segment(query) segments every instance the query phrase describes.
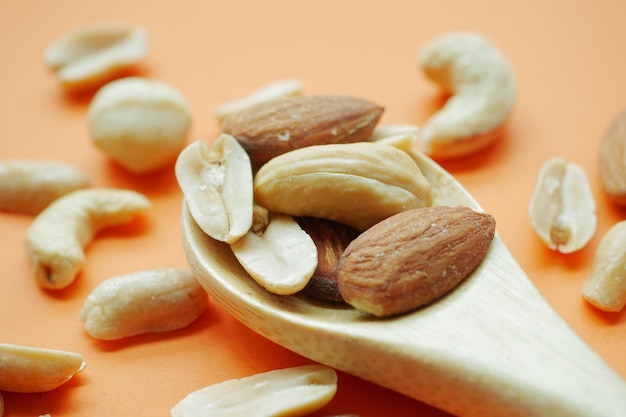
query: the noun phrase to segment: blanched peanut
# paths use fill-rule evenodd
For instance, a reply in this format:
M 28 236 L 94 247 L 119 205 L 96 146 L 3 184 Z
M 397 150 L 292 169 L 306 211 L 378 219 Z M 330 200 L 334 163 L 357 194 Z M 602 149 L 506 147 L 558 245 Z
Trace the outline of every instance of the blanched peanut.
M 199 140 L 187 146 L 178 157 L 175 169 L 176 177 L 192 216 L 200 228 L 207 234 L 216 240 L 231 243 L 247 233 L 252 224 L 253 208 L 253 182 L 250 158 L 238 141 L 229 135 L 223 134 L 215 140 L 212 151 L 205 142 Z
M 407 152 L 411 151 L 415 146 L 418 141 L 420 132 L 419 127 L 412 125 L 386 125 L 382 126 L 376 126 L 367 141 L 375 142 L 392 146 Z
M 85 260 L 84 248 L 102 228 L 125 223 L 150 206 L 149 200 L 143 195 L 133 191 L 116 189 L 86 189 L 72 192 L 56 200 L 36 217 L 26 232 L 26 248 L 36 282 L 44 288 L 53 289 L 61 289 L 71 284 L 82 267 Z
M 331 368 L 320 365 L 307 365 L 277 370 L 258 374 L 234 380 L 230 380 L 215 384 L 191 393 L 172 408 L 171 417 L 199 417 L 203 416 L 220 417 L 291 417 L 304 416 L 325 406 L 335 395 L 337 388 L 337 376 L 335 371 Z
M 562 253 L 570 253 L 583 248 L 594 235 L 597 222 L 595 200 L 591 191 L 587 177 L 583 169 L 577 165 L 566 161 L 562 158 L 552 158 L 544 163 L 539 173 L 529 206 L 529 215 L 532 226 L 539 237 L 550 249 L 557 250 Z
M 25 214 L 38 214 L 53 201 L 69 192 L 88 187 L 90 181 L 84 173 L 70 165 L 61 162 L 49 161 L 21 160 L 7 160 L 0 162 L 0 209 Z
M 207 306 L 208 296 L 190 271 L 176 268 L 165 268 L 137 272 L 109 279 L 101 283 L 87 298 L 80 314 L 80 320 L 84 322 L 85 331 L 94 338 L 106 340 L 118 339 L 151 332 L 167 332 L 185 327 L 197 319 Z
M 262 232 L 251 231 L 231 244 L 231 249 L 240 263 L 255 281 L 272 293 L 284 295 L 293 294 L 303 289 L 309 281 L 316 269 L 318 260 L 316 246 L 311 238 L 290 215 L 270 214 L 269 222 Z
M 144 30 L 121 22 L 105 22 L 78 28 L 54 41 L 46 50 L 44 56 L 45 64 L 56 73 L 58 79 L 64 87 L 75 90 L 95 87 L 109 81 L 135 65 L 143 59 L 148 49 L 148 35 Z
M 591 273 L 583 284 L 582 293 L 585 300 L 596 307 L 604 311 L 615 312 L 621 311 L 626 304 L 626 221 L 621 221 L 610 228 L 601 241 L 597 249 Z
M 298 79 L 285 79 L 265 85 L 246 96 L 236 100 L 219 105 L 215 111 L 217 118 L 221 121 L 235 113 L 261 103 L 280 98 L 300 95 L 302 91 L 302 82 Z
M 62 385 L 84 369 L 85 363 L 81 355 L 75 353 L 59 350 L 0 343 L 0 390 L 25 393 L 50 391 Z
M 132 173 L 145 173 L 155 171 L 174 161 L 176 157 L 183 147 L 191 124 L 191 110 L 185 98 L 171 86 L 161 82 L 135 77 L 128 77 L 108 83 L 97 92 L 90 105 L 88 114 L 89 130 L 95 145 L 125 169 Z

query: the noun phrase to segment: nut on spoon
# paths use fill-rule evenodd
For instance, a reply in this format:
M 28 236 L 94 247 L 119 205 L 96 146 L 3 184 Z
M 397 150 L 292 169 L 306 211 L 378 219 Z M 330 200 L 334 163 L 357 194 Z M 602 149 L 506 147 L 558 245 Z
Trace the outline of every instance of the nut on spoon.
M 514 417 L 621 417 L 626 409 L 626 384 L 623 378 L 580 339 L 547 303 L 514 259 L 497 234 L 484 260 L 462 284 L 446 296 L 429 306 L 411 313 L 386 319 L 375 318 L 352 308 L 317 302 L 305 297 L 274 295 L 262 288 L 246 274 L 226 244 L 213 240 L 201 231 L 183 206 L 182 221 L 185 253 L 191 268 L 207 291 L 236 318 L 256 332 L 282 346 L 310 359 L 385 387 L 461 417 L 483 417 L 487 415 Z M 479 205 L 452 176 L 426 156 L 415 153 L 414 158 L 434 190 L 434 204 L 465 205 L 478 209 Z

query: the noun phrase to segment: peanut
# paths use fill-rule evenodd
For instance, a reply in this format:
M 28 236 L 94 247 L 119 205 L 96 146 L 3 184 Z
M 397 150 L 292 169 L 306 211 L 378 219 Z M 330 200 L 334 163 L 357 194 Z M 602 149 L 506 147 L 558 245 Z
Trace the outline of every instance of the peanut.
M 293 294 L 303 289 L 309 281 L 316 269 L 318 260 L 316 247 L 310 236 L 305 232 L 291 216 L 278 214 L 270 214 L 267 226 L 260 232 L 251 231 L 235 242 L 231 243 L 231 249 L 242 266 L 254 280 L 269 291 L 282 295 Z
M 60 350 L 0 343 L 0 390 L 25 393 L 43 392 L 52 390 L 62 385 L 84 369 L 85 363 L 81 355 L 74 353 Z
M 171 417 L 190 417 L 202 415 L 210 415 L 214 417 L 247 417 L 251 416 L 260 417 L 295 417 L 307 415 L 323 407 L 334 397 L 337 389 L 337 376 L 335 371 L 331 368 L 315 364 L 271 371 L 237 379 L 229 380 L 215 384 L 191 393 L 174 406 L 171 411 Z
M 604 311 L 615 312 L 621 311 L 626 304 L 626 221 L 621 221 L 612 226 L 602 239 L 597 249 L 591 272 L 583 284 L 582 293 L 585 300 L 596 307 Z
M 557 157 L 546 161 L 541 168 L 531 199 L 529 207 L 529 214 L 532 226 L 539 237 L 550 249 L 565 253 L 569 253 L 582 249 L 594 235 L 597 222 L 595 200 L 591 191 L 587 177 L 583 169 L 579 166 Z
M 88 187 L 90 181 L 84 173 L 70 165 L 61 162 L 51 161 L 19 160 L 7 160 L 0 162 L 0 209 L 26 214 L 37 214 L 59 197 L 76 190 Z
M 286 79 L 267 84 L 252 92 L 246 96 L 236 100 L 221 104 L 216 108 L 215 113 L 219 121 L 222 121 L 228 117 L 238 112 L 249 108 L 261 103 L 281 98 L 300 95 L 302 91 L 302 82 L 297 79 Z
M 94 338 L 105 340 L 113 340 L 151 332 L 165 332 L 185 327 L 197 319 L 207 306 L 208 296 L 190 271 L 173 268 L 141 271 L 108 279 L 96 287 L 86 300 L 80 314 L 80 319 L 84 324 L 86 332 Z
M 44 56 L 44 62 L 56 75 L 61 84 L 68 89 L 75 90 L 97 87 L 120 75 L 140 62 L 146 54 L 148 49 L 148 35 L 143 29 L 119 22 L 105 22 L 77 28 L 66 34 L 53 42 L 46 50 Z
M 232 136 L 223 133 L 215 142 L 211 151 L 204 141 L 196 141 L 185 148 L 178 157 L 175 169 L 177 181 L 184 194 L 185 200 L 192 216 L 202 230 L 216 240 L 232 243 L 247 233 L 252 225 L 253 205 L 252 170 L 250 160 L 246 152 Z
M 183 147 L 191 124 L 191 110 L 185 98 L 171 86 L 161 82 L 135 77 L 128 77 L 108 83 L 97 92 L 89 106 L 88 121 L 90 134 L 95 145 L 127 171 L 138 174 L 151 172 L 162 168 L 174 160 Z
M 149 200 L 141 194 L 130 190 L 108 189 L 86 189 L 72 192 L 54 201 L 33 220 L 26 233 L 26 248 L 36 282 L 43 287 L 49 289 L 60 289 L 69 286 L 83 266 L 85 259 L 84 247 L 90 242 L 98 231 L 107 227 L 128 222 L 140 212 L 146 210 L 150 205 Z

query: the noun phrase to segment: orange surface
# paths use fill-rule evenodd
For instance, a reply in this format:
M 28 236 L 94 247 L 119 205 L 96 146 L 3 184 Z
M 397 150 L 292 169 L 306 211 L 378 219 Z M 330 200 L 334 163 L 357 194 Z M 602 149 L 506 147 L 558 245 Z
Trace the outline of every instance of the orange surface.
M 438 90 L 417 70 L 416 53 L 427 40 L 454 30 L 476 30 L 486 35 L 511 59 L 520 87 L 516 104 L 502 139 L 476 156 L 444 164 L 497 220 L 499 232 L 526 272 L 557 311 L 613 367 L 626 377 L 626 313 L 602 314 L 589 307 L 581 300 L 580 291 L 601 237 L 612 224 L 626 217 L 626 212 L 606 201 L 598 180 L 598 148 L 612 117 L 626 106 L 625 3 L 620 0 L 581 1 L 545 1 L 451 0 L 428 2 L 391 0 L 382 2 L 323 0 L 308 3 L 291 1 L 112 0 L 97 2 L 73 0 L 40 1 L 0 0 L 0 92 L 0 159 L 15 158 L 57 159 L 77 166 L 90 176 L 93 186 L 131 188 L 147 194 L 154 205 L 140 221 L 105 231 L 88 247 L 86 268 L 70 288 L 57 292 L 42 291 L 34 282 L 24 252 L 23 237 L 32 217 L 0 212 L 0 341 L 69 350 L 84 354 L 88 368 L 62 388 L 43 394 L 4 394 L 7 416 L 162 416 L 188 392 L 222 380 L 309 362 L 247 330 L 214 302 L 198 322 L 183 330 L 167 334 L 141 336 L 117 342 L 98 342 L 86 336 L 77 317 L 86 296 L 103 279 L 140 269 L 186 266 L 179 231 L 180 194 L 171 166 L 156 174 L 136 178 L 120 170 L 92 145 L 86 129 L 86 112 L 91 96 L 71 97 L 64 93 L 42 63 L 42 52 L 53 39 L 83 24 L 115 18 L 145 27 L 151 38 L 151 49 L 139 74 L 175 85 L 193 107 L 194 123 L 190 138 L 214 139 L 220 131 L 212 110 L 220 103 L 239 97 L 268 82 L 291 77 L 301 78 L 307 93 L 336 93 L 360 96 L 386 106 L 381 123 L 423 123 L 442 103 Z M 544 161 L 558 155 L 582 166 L 588 174 L 598 206 L 599 223 L 595 237 L 582 252 L 562 256 L 546 249 L 531 230 L 527 210 L 537 171 Z M 387 416 L 443 417 L 445 413 L 340 372 L 338 395 L 318 416 L 351 411 L 364 417 Z

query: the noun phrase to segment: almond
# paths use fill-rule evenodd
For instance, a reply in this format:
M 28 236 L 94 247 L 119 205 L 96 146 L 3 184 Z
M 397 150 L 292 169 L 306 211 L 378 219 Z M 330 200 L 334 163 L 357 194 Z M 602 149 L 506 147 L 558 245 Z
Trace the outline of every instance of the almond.
M 384 109 L 376 104 L 363 99 L 337 95 L 313 95 L 289 97 L 264 102 L 238 112 L 226 118 L 222 126 L 223 132 L 234 136 L 248 152 L 254 166 L 258 167 L 274 157 L 291 150 L 312 145 L 365 141 L 379 121 Z
M 604 136 L 600 151 L 600 157 L 599 172 L 603 188 L 607 195 L 616 203 L 622 205 L 626 205 L 626 109 L 615 117 Z
M 381 317 L 394 315 L 410 311 L 430 303 L 446 294 L 470 274 L 486 255 L 495 234 L 495 220 L 491 215 L 461 206 L 434 206 L 426 208 L 407 210 L 384 220 L 365 231 L 348 246 L 339 264 L 338 283 L 340 291 L 345 301 L 358 309 Z
M 344 224 L 325 219 L 310 217 L 302 217 L 296 219 L 301 228 L 310 235 L 318 251 L 318 261 L 316 269 L 313 275 L 305 287 L 302 291 L 307 296 L 320 300 L 338 302 L 343 302 L 337 283 L 337 268 L 342 255 L 345 250 L 352 240 L 358 236 L 358 231 Z

